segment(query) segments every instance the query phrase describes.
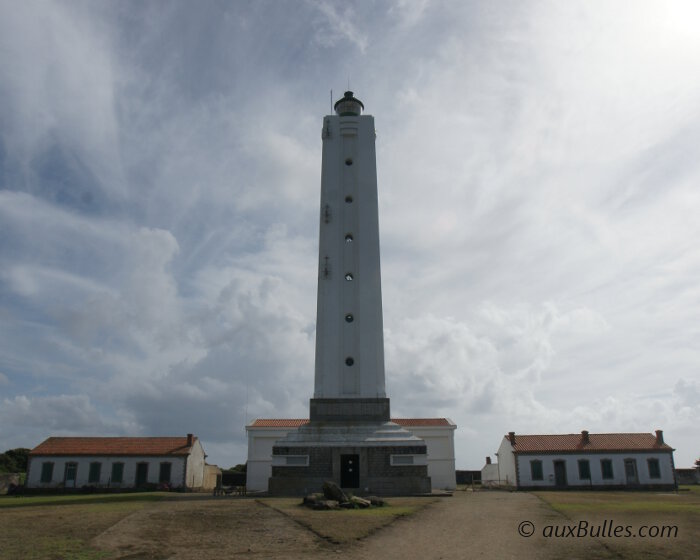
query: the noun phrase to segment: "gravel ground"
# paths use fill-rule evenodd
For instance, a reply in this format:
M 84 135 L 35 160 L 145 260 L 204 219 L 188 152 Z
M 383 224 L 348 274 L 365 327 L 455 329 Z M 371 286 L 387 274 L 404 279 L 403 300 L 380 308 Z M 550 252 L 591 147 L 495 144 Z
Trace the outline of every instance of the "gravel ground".
M 525 493 L 493 492 L 456 492 L 453 497 L 447 498 L 409 518 L 397 521 L 393 525 L 362 542 L 346 553 L 342 558 L 381 558 L 385 560 L 406 560 L 416 558 L 435 560 L 457 560 L 486 558 L 503 560 L 512 559 L 596 559 L 619 558 L 597 541 L 569 539 L 547 539 L 542 536 L 541 530 L 546 524 L 569 523 L 566 519 L 555 512 L 534 495 Z M 534 534 L 529 537 L 519 536 L 518 526 L 526 520 L 534 525 Z M 526 525 L 522 527 L 526 532 L 531 526 Z
M 621 558 L 599 541 L 591 539 L 559 539 L 542 537 L 542 528 L 549 524 L 569 524 L 569 520 L 555 512 L 533 493 L 485 492 L 456 492 L 453 497 L 443 498 L 410 517 L 400 519 L 366 539 L 349 545 L 333 545 L 315 535 L 284 515 L 255 502 L 188 502 L 163 504 L 127 517 L 94 539 L 93 544 L 123 559 L 213 560 L 218 558 L 288 560 L 339 558 L 354 560 L 373 558 L 385 560 L 410 560 L 414 558 L 429 560 L 500 559 L 596 559 Z M 530 522 L 535 529 L 531 537 L 520 536 L 518 529 L 523 522 Z

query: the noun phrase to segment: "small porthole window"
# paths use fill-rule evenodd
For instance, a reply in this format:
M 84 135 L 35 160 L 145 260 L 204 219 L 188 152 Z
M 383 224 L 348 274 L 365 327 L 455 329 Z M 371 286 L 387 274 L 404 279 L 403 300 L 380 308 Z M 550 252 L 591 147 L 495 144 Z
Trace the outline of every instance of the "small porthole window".
M 354 239 L 352 234 L 346 234 L 345 238 L 345 242 L 347 243 L 351 243 L 355 240 Z
M 351 314 L 346 314 L 345 317 L 345 321 L 349 323 L 352 323 L 354 320 L 354 316 Z
M 347 166 L 351 166 L 353 164 L 353 160 L 351 158 L 347 158 L 345 161 L 345 165 Z
M 353 201 L 353 200 L 352 196 L 346 196 L 345 198 L 345 202 L 348 203 L 352 203 Z
M 351 273 L 346 273 L 345 276 L 346 281 L 352 281 L 354 278 L 353 274 Z
M 347 357 L 345 361 L 345 364 L 348 366 L 352 366 L 354 363 L 354 359 L 351 357 Z

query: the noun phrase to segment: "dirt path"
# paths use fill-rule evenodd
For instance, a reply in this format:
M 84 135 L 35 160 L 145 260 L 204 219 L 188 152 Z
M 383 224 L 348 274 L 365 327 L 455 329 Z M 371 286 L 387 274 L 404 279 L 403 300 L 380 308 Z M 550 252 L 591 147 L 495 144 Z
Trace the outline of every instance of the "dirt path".
M 555 512 L 534 495 L 525 493 L 491 492 L 456 492 L 453 497 L 447 498 L 407 519 L 398 521 L 344 553 L 343 558 L 353 559 L 380 558 L 384 560 L 409 560 L 415 558 L 430 560 L 460 560 L 485 558 L 502 560 L 513 559 L 604 559 L 617 557 L 596 541 L 569 539 L 547 539 L 542 536 L 541 530 L 546 524 L 569 523 L 566 519 Z M 518 535 L 519 523 L 530 520 L 536 531 L 528 538 Z
M 273 509 L 250 500 L 193 501 L 185 500 L 164 502 L 125 518 L 92 540 L 93 546 L 110 553 L 110 558 L 137 560 L 210 560 L 238 558 L 275 559 L 321 558 L 328 545 L 312 533 Z
M 442 499 L 410 517 L 402 519 L 362 541 L 348 545 L 333 545 L 315 535 L 285 515 L 254 501 L 186 501 L 164 503 L 127 517 L 94 539 L 92 544 L 122 559 L 181 560 L 249 559 L 292 560 L 338 558 L 353 560 L 376 558 L 383 560 L 460 560 L 485 558 L 494 559 L 600 559 L 619 558 L 599 542 L 591 539 L 559 539 L 542 537 L 542 530 L 546 525 L 571 523 L 532 494 L 500 492 L 456 492 L 453 497 Z M 529 538 L 518 534 L 519 524 L 529 521 L 534 525 L 534 533 Z

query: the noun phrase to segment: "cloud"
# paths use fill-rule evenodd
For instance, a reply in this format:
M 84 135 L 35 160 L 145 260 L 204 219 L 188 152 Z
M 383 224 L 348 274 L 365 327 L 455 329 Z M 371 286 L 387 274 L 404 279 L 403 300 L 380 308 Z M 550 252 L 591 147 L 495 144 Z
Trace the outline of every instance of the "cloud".
M 363 33 L 353 21 L 357 12 L 357 6 L 347 5 L 343 5 L 344 9 L 339 9 L 338 5 L 324 0 L 318 0 L 312 3 L 313 7 L 324 16 L 324 24 L 317 31 L 315 39 L 321 46 L 335 46 L 339 37 L 342 37 L 357 47 L 360 52 L 364 54 L 368 45 L 368 39 L 365 33 Z
M 90 401 L 88 395 L 61 395 L 38 397 L 29 397 L 22 395 L 9 399 L 4 399 L 0 405 L 0 415 L 3 425 L 19 425 L 31 430 L 48 430 L 52 433 L 67 434 L 65 433 L 88 434 L 97 430 L 101 432 L 122 429 L 122 426 L 109 425 L 104 422 L 100 414 Z
M 88 13 L 58 4 L 37 10 L 35 5 L 29 3 L 3 11 L 2 46 L 7 62 L 0 71 L 3 96 L 11 111 L 3 111 L 4 130 L 0 137 L 9 154 L 17 158 L 16 171 L 8 186 L 13 189 L 23 188 L 53 199 L 56 203 L 83 206 L 94 196 L 121 197 L 120 184 L 123 178 L 117 157 L 119 153 L 119 134 L 113 85 L 115 80 L 109 41 L 102 22 Z M 64 158 L 65 167 L 56 166 L 56 158 Z M 53 192 L 45 187 L 50 180 L 55 188 Z
M 693 148 L 698 144 L 700 82 L 691 68 L 700 51 L 698 35 L 692 31 L 693 4 L 588 7 L 416 2 L 338 4 L 322 1 L 289 6 L 265 3 L 219 7 L 65 4 L 0 8 L 0 143 L 0 349 L 4 408 L 21 418 L 27 406 L 54 410 L 44 426 L 60 428 L 68 403 L 80 410 L 80 421 L 65 424 L 78 431 L 90 423 L 102 433 L 198 432 L 214 462 L 236 464 L 246 452 L 242 424 L 256 416 L 306 416 L 312 385 L 322 115 L 329 111 L 327 91 L 351 86 L 376 118 L 387 384 L 394 412 L 405 416 L 446 415 L 457 421 L 457 461 L 459 467 L 475 467 L 506 431 L 664 429 L 681 465 L 690 463 L 696 402 L 697 328 L 700 264 L 697 181 L 700 170 Z M 51 434 L 2 416 L 14 438 L 41 438 Z

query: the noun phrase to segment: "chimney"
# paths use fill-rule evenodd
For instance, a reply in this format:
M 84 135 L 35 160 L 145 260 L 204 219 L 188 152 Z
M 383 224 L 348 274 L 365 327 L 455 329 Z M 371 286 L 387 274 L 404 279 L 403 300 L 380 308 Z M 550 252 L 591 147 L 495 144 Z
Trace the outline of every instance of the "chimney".
M 193 445 L 193 434 L 189 433 L 187 435 L 187 446 L 190 447 Z
M 490 456 L 486 456 L 486 464 L 489 465 L 491 464 L 491 460 Z
M 581 435 L 581 443 L 585 445 L 590 443 L 589 434 L 590 433 L 586 430 L 582 430 Z
M 515 445 L 515 432 L 512 431 L 508 433 L 508 438 L 511 444 L 511 445 Z
M 656 435 L 656 444 L 660 446 L 664 445 L 663 431 L 661 430 L 657 430 L 655 431 Z

